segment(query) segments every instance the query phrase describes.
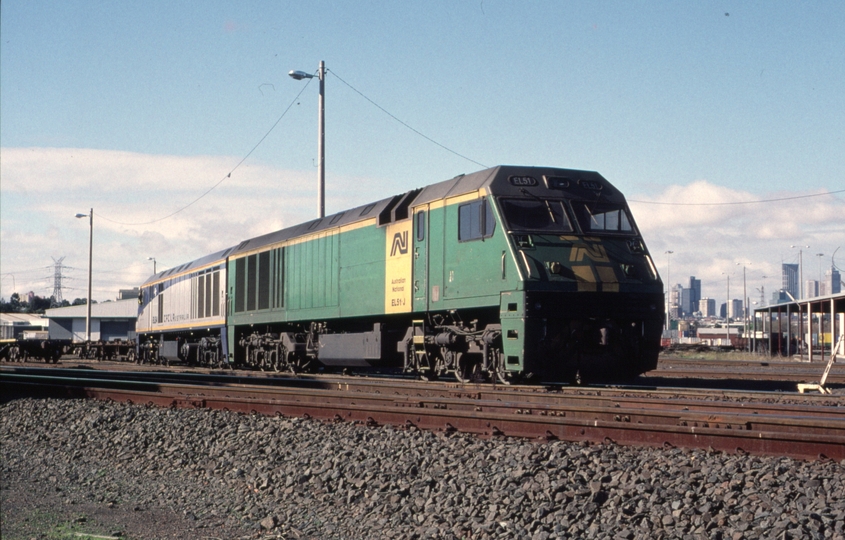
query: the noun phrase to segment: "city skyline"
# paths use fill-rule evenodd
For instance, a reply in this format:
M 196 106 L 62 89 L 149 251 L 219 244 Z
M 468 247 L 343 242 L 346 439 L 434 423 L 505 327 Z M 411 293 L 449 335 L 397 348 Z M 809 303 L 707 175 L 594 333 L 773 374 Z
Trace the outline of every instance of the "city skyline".
M 700 295 L 701 281 L 693 276 L 689 277 L 690 286 L 686 287 L 680 282 L 669 286 L 669 301 L 670 317 L 674 320 L 695 317 L 699 312 L 702 318 L 717 317 L 724 318 L 727 304 L 730 318 L 734 319 L 739 316 L 750 315 L 756 309 L 776 304 L 832 295 L 840 293 L 845 287 L 842 278 L 842 273 L 833 265 L 822 274 L 822 281 L 815 279 L 805 280 L 802 295 L 797 294 L 797 280 L 793 279 L 797 273 L 798 265 L 783 263 L 782 287 L 769 291 L 757 290 L 757 298 L 747 293 L 747 284 L 743 284 L 747 294 L 738 297 L 731 293 L 731 297 L 724 302 L 719 303 L 716 299 Z M 706 309 L 699 302 L 712 302 L 711 306 L 721 305 L 719 309 L 712 308 Z M 726 296 L 728 293 L 726 278 Z

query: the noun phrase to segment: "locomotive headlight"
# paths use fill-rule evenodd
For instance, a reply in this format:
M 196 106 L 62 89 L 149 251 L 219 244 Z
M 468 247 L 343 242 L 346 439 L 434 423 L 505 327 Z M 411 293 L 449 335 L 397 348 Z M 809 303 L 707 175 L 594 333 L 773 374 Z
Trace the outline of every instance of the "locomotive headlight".
M 560 273 L 562 269 L 562 264 L 557 261 L 547 262 L 549 271 L 553 274 L 558 274 Z

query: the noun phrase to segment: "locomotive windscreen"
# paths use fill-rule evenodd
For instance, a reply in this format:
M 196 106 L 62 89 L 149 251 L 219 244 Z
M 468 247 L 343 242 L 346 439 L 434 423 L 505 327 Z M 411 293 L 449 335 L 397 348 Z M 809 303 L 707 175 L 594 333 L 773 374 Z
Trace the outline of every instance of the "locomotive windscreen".
M 562 201 L 548 200 L 500 199 L 500 204 L 511 230 L 526 232 L 547 232 L 556 233 L 573 231 L 572 225 L 567 215 Z
M 573 203 L 581 227 L 584 232 L 610 232 L 628 234 L 636 233 L 625 209 L 619 205 L 615 205 L 592 203 Z

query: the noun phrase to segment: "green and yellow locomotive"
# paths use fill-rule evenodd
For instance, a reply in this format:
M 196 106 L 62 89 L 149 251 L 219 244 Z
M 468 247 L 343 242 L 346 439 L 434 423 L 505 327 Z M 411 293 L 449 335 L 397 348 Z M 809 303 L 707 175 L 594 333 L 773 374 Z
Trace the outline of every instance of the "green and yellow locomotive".
M 189 262 L 171 276 L 156 275 L 143 285 L 138 327 L 139 340 L 153 341 L 152 349 L 178 352 L 183 361 L 205 355 L 232 364 L 279 370 L 384 367 L 432 378 L 452 374 L 462 381 L 493 379 L 503 381 L 529 376 L 546 381 L 583 377 L 591 380 L 628 378 L 656 367 L 663 317 L 663 286 L 622 194 L 596 172 L 534 167 L 500 166 L 442 182 L 256 238 L 205 258 L 203 269 Z M 168 302 L 160 303 L 157 291 L 175 290 L 174 283 L 194 282 L 180 287 L 184 298 L 177 302 L 185 314 L 168 313 Z M 225 322 L 210 326 L 195 315 L 213 314 L 217 302 L 225 302 Z M 218 349 L 210 356 L 198 342 L 200 338 Z M 162 320 L 155 329 L 152 312 Z

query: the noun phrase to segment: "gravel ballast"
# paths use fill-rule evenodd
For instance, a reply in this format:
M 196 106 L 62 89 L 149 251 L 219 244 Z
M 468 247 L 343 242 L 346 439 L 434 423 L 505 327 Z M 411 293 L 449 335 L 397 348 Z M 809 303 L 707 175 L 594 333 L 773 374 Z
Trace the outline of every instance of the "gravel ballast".
M 553 538 L 705 538 L 709 539 L 794 538 L 845 538 L 845 462 L 806 462 L 785 458 L 733 455 L 697 450 L 640 448 L 558 442 L 543 443 L 506 439 L 486 440 L 459 434 L 446 435 L 403 429 L 240 414 L 224 411 L 165 409 L 129 404 L 77 400 L 21 399 L 0 405 L 0 442 L 2 450 L 2 538 L 39 538 L 38 521 L 70 523 L 79 528 L 97 528 L 96 533 L 135 539 L 180 538 L 346 538 L 527 538 L 537 540 Z

